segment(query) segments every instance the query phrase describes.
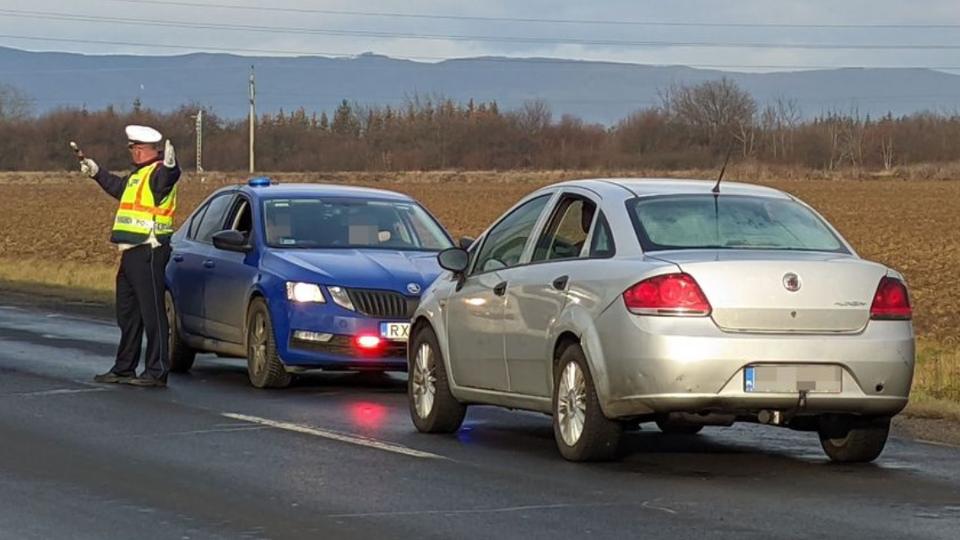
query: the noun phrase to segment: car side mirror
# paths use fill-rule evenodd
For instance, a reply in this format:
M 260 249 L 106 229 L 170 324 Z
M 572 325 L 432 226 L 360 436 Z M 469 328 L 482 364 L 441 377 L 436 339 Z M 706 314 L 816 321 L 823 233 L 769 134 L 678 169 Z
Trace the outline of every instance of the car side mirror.
M 461 249 L 468 250 L 476 240 L 474 237 L 464 236 L 459 239 L 459 245 Z
M 248 239 L 239 231 L 233 229 L 220 231 L 212 235 L 212 239 L 214 247 L 222 250 L 245 253 L 251 251 L 253 248 Z
M 439 265 L 444 269 L 452 272 L 456 275 L 463 275 L 469 264 L 469 254 L 465 249 L 459 248 L 450 248 L 438 253 L 438 259 Z

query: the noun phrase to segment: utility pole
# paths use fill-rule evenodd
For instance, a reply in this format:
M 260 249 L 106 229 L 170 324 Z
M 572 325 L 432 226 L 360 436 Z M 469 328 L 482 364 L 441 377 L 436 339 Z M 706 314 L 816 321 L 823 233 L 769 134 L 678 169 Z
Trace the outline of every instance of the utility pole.
M 249 84 L 249 103 L 250 107 L 249 118 L 249 172 L 253 173 L 255 169 L 255 160 L 254 156 L 255 140 L 255 124 L 256 120 L 255 105 L 255 83 L 254 66 L 251 65 Z
M 202 147 L 203 125 L 203 112 L 202 109 L 197 111 L 196 117 L 196 171 L 199 176 L 203 172 L 202 161 Z

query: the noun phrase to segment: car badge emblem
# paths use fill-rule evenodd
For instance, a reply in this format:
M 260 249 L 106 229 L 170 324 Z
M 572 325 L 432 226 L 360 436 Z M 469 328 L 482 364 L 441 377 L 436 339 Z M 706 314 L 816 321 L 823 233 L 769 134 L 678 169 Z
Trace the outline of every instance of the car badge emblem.
M 783 284 L 785 288 L 789 291 L 794 292 L 798 291 L 801 287 L 800 279 L 798 275 L 794 273 L 788 273 L 783 276 Z
M 409 283 L 407 286 L 407 290 L 410 294 L 414 294 L 415 295 L 420 293 L 421 291 L 421 286 L 415 283 Z

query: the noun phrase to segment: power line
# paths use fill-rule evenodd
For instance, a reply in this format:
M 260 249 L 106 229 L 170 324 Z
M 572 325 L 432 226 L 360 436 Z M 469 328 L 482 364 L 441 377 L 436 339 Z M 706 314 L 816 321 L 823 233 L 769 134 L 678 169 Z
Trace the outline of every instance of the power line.
M 534 18 L 486 16 L 386 12 L 320 9 L 312 8 L 267 7 L 225 3 L 206 3 L 183 1 L 142 0 L 109 0 L 115 2 L 139 4 L 158 5 L 254 11 L 278 13 L 315 14 L 370 17 L 495 22 L 516 22 L 527 23 L 608 25 L 625 26 L 701 27 L 716 28 L 785 28 L 808 29 L 955 29 L 960 28 L 960 24 L 934 23 L 919 23 L 915 24 L 903 23 L 839 23 L 833 24 L 711 22 L 644 21 L 636 20 Z
M 548 45 L 586 45 L 648 48 L 655 47 L 779 49 L 828 50 L 960 50 L 960 44 L 918 44 L 914 43 L 900 44 L 878 43 L 863 44 L 847 43 L 780 43 L 717 41 L 645 41 L 602 39 L 562 38 L 544 38 L 524 36 L 506 36 L 415 33 L 294 27 L 281 27 L 257 25 L 196 23 L 187 21 L 163 21 L 129 18 L 92 16 L 35 11 L 0 9 L 5 15 L 33 19 L 125 24 L 143 26 L 272 33 L 424 40 L 510 43 Z

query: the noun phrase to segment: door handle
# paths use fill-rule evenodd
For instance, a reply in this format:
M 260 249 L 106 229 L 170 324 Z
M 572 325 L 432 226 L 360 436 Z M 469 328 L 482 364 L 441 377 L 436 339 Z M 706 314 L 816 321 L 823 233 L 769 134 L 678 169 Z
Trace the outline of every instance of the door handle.
M 216 263 L 212 260 L 205 260 L 202 265 L 206 268 L 214 268 Z
M 172 255 L 173 262 L 182 262 L 184 259 L 182 255 L 180 254 L 176 254 Z
M 552 286 L 557 290 L 561 291 L 565 290 L 569 280 L 569 276 L 564 275 L 557 278 L 552 282 Z
M 498 296 L 502 296 L 506 293 L 507 283 L 508 282 L 504 281 L 495 286 L 493 290 L 494 294 Z

